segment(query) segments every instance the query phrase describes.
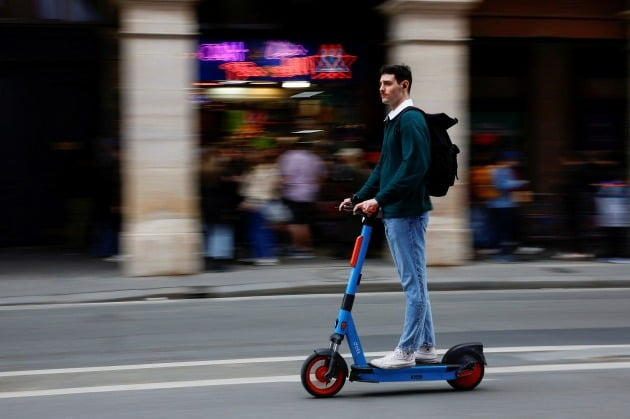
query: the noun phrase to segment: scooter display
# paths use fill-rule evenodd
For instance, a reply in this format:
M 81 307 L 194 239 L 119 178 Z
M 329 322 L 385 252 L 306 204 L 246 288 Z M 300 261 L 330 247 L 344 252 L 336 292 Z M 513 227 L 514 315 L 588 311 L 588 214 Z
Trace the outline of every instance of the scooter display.
M 353 318 L 351 313 L 362 274 L 361 273 L 377 214 L 371 215 L 359 213 L 362 217 L 361 234 L 356 238 L 350 262 L 351 269 L 345 292 L 328 348 L 316 349 L 304 362 L 301 369 L 301 381 L 306 391 L 317 398 L 332 397 L 340 391 L 348 378 L 352 381 L 376 383 L 383 382 L 412 382 L 436 380 L 446 380 L 455 390 L 472 390 L 482 381 L 486 364 L 482 343 L 476 342 L 458 344 L 448 349 L 439 363 L 418 363 L 414 366 L 396 369 L 383 369 L 372 366 L 367 362 Z M 347 338 L 353 361 L 350 370 L 339 350 L 344 338 Z

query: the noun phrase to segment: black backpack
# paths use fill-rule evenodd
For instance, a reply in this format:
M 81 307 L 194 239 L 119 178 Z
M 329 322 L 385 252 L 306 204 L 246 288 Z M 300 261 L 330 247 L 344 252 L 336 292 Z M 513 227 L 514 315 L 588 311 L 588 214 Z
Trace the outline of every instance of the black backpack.
M 460 151 L 457 145 L 453 144 L 448 134 L 447 130 L 456 124 L 458 120 L 449 116 L 444 113 L 432 114 L 425 113 L 423 110 L 413 106 L 409 106 L 402 110 L 396 119 L 395 136 L 400 136 L 400 118 L 405 111 L 415 110 L 421 112 L 424 116 L 428 127 L 431 144 L 431 163 L 426 178 L 429 194 L 435 197 L 440 197 L 445 196 L 449 188 L 454 185 L 457 174 L 458 163 L 457 162 L 457 155 Z

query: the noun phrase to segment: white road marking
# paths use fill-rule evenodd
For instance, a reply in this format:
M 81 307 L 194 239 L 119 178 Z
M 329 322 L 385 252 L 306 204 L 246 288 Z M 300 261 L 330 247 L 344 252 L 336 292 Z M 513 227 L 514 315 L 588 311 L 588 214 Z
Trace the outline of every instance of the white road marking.
M 111 392 L 149 390 L 157 390 L 202 387 L 236 385 L 282 383 L 299 382 L 301 378 L 297 375 L 285 375 L 283 376 L 251 377 L 228 379 L 221 379 L 163 382 L 140 384 L 110 385 L 106 386 L 80 387 L 64 388 L 44 390 L 38 390 L 7 392 L 0 392 L 0 399 L 69 395 Z M 545 372 L 563 372 L 620 369 L 630 369 L 630 362 L 606 362 L 602 363 L 566 364 L 534 365 L 507 367 L 486 368 L 485 372 L 490 375 L 497 374 L 522 373 Z
M 300 361 L 304 360 L 308 355 L 303 356 L 272 357 L 264 358 L 250 358 L 234 359 L 216 360 L 190 361 L 163 363 L 155 363 L 107 366 L 86 367 L 51 369 L 32 370 L 0 372 L 0 377 L 24 376 L 37 375 L 82 373 L 93 372 L 106 372 L 145 369 L 172 368 L 208 366 L 227 365 L 263 363 L 272 363 L 279 362 Z
M 250 358 L 190 361 L 159 363 L 154 363 L 85 367 L 8 371 L 0 372 L 0 377 L 7 377 L 64 374 L 69 374 L 99 372 L 109 372 L 145 369 L 176 368 L 210 366 L 264 363 L 271 363 L 303 361 L 309 354 L 295 356 Z M 484 348 L 484 354 L 493 353 L 516 353 L 562 351 L 573 351 L 615 349 L 630 350 L 630 344 L 619 344 L 615 345 L 569 345 L 506 347 Z M 390 352 L 365 352 L 365 357 L 376 357 L 383 356 Z M 437 350 L 438 355 L 443 355 L 447 350 Z M 341 355 L 346 358 L 351 358 L 351 354 L 345 353 Z
M 160 382 L 141 384 L 110 385 L 104 386 L 63 388 L 57 389 L 8 392 L 0 392 L 0 399 L 7 398 L 30 397 L 51 396 L 81 394 L 123 391 L 152 390 L 185 388 L 233 385 L 291 382 L 299 382 L 301 378 L 297 375 L 288 375 L 285 376 L 249 377 L 245 378 L 223 379 L 197 380 L 189 381 Z
M 606 370 L 611 369 L 625 369 L 630 368 L 630 362 L 606 362 L 602 363 L 589 363 L 567 364 L 550 364 L 515 366 L 485 368 L 485 372 L 489 374 L 505 374 L 510 373 L 525 372 L 529 373 L 534 372 L 549 372 L 572 371 Z
M 488 348 L 484 347 L 484 353 L 503 353 L 526 352 L 536 352 L 559 351 L 577 351 L 588 350 L 611 349 L 630 349 L 630 344 L 613 344 L 607 345 L 601 344 L 603 345 L 566 345 L 544 346 L 534 346 L 512 347 L 506 347 Z

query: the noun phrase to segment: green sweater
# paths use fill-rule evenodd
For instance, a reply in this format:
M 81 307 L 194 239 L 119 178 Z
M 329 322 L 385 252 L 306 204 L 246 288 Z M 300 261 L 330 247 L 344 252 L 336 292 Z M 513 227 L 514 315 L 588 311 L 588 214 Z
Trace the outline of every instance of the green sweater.
M 419 215 L 432 209 L 432 206 L 424 178 L 430 164 L 430 141 L 428 128 L 424 117 L 419 111 L 412 111 L 397 115 L 392 121 L 385 121 L 383 143 L 379 160 L 369 177 L 357 194 L 358 198 L 362 201 L 374 197 L 382 208 L 384 218 L 399 218 Z M 395 127 L 400 122 L 400 134 L 396 136 Z

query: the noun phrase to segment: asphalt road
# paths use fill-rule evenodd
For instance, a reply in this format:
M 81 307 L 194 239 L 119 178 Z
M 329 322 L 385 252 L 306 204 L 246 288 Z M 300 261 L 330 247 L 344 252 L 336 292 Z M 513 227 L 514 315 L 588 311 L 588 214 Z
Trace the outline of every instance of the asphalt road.
M 217 417 L 260 418 L 319 418 L 329 414 L 342 417 L 420 416 L 506 418 L 561 418 L 624 417 L 627 413 L 627 390 L 630 386 L 630 289 L 588 289 L 576 290 L 451 291 L 431 293 L 440 351 L 462 341 L 483 341 L 488 363 L 485 380 L 473 392 L 455 392 L 444 382 L 368 384 L 347 382 L 337 397 L 326 401 L 310 397 L 299 383 L 299 371 L 304 359 L 316 348 L 326 346 L 339 305 L 339 295 L 312 295 L 142 302 L 1 307 L 0 323 L 3 339 L 0 349 L 0 411 L 6 418 L 212 418 Z M 353 314 L 368 358 L 392 349 L 400 331 L 402 304 L 401 293 L 359 294 Z M 345 343 L 342 350 L 350 364 Z

